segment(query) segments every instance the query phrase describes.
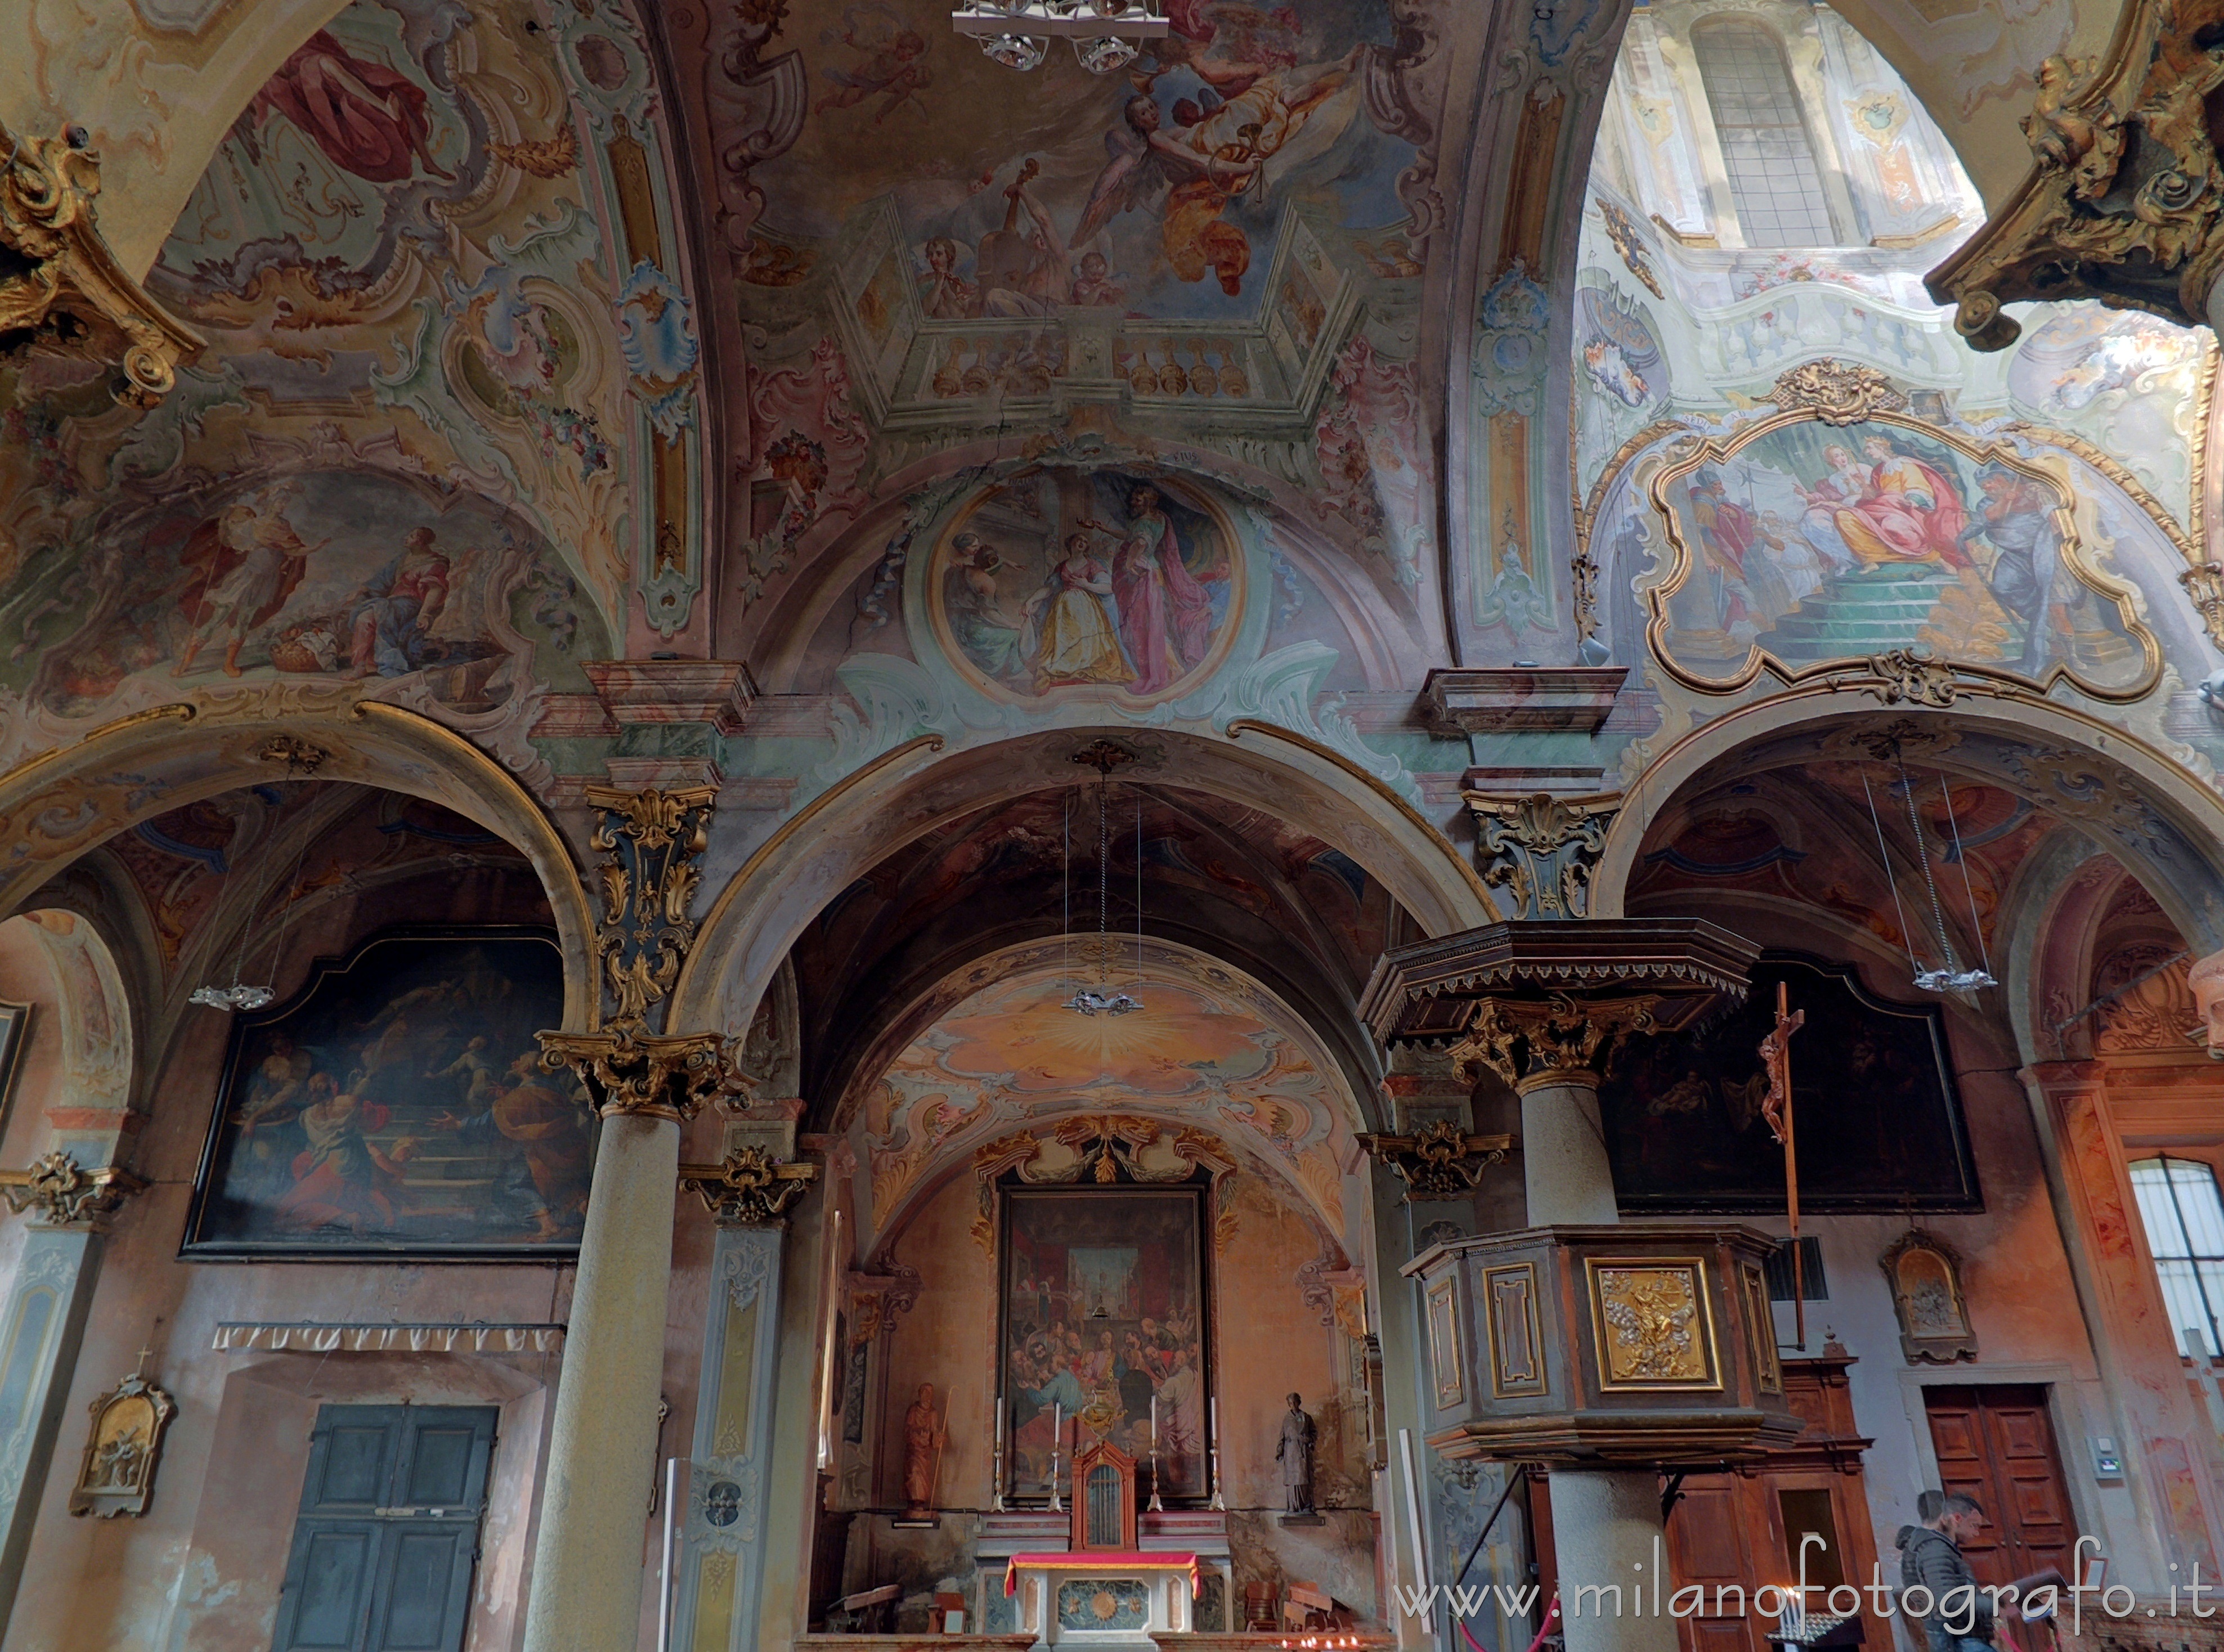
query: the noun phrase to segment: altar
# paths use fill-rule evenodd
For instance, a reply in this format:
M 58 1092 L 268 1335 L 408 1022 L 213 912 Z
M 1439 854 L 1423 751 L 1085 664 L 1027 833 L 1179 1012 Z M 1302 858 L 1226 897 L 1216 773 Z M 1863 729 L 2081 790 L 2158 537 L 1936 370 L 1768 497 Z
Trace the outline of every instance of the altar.
M 1087 1550 L 1014 1554 L 1007 1563 L 1004 1593 L 1017 1598 L 1017 1630 L 1035 1635 L 1037 1646 L 1090 1643 L 1149 1646 L 1153 1633 L 1186 1633 L 1192 1628 L 1191 1603 L 1202 1586 L 1198 1555 L 1191 1552 Z

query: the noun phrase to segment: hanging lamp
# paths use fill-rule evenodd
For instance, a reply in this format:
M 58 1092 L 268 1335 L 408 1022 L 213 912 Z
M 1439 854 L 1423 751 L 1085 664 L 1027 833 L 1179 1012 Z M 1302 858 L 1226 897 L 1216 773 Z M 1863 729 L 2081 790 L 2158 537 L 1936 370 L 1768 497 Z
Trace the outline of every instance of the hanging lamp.
M 1144 1008 L 1140 999 L 1128 992 L 1113 990 L 1109 980 L 1111 951 L 1109 938 L 1109 785 L 1111 770 L 1132 760 L 1134 754 L 1109 741 L 1098 741 L 1074 754 L 1072 761 L 1097 769 L 1100 779 L 1096 790 L 1099 927 L 1098 981 L 1096 987 L 1081 987 L 1062 1006 L 1083 1015 L 1124 1015 Z M 1138 986 L 1140 982 L 1141 937 L 1141 817 L 1139 795 L 1136 855 Z M 1066 883 L 1067 933 L 1071 933 L 1070 816 L 1069 812 Z
M 1943 774 L 1938 777 L 1957 861 L 1961 864 L 1973 936 L 1977 939 L 1981 955 L 1980 967 L 1965 968 L 1957 956 L 1943 918 L 1943 905 L 1914 796 L 1911 780 L 1896 744 L 1892 749 L 1930 907 L 1931 925 L 1943 963 L 1926 968 L 1917 957 L 1905 909 L 1891 861 L 1879 811 L 1865 766 L 1861 772 L 1864 789 L 1914 983 L 1918 989 L 1932 993 L 1971 992 L 1997 985 L 1978 912 L 1949 785 Z

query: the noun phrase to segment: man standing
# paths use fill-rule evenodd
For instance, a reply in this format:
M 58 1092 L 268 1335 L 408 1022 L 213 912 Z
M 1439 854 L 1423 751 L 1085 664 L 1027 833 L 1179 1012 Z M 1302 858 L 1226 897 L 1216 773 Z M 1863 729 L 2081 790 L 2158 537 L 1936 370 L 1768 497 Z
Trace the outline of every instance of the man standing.
M 1918 1514 L 1924 1523 L 1901 1527 L 1896 1541 L 1901 1554 L 1902 1592 L 1918 1587 L 1929 1592 L 1930 1608 L 1923 1616 L 1930 1652 L 1989 1652 L 1994 1636 L 1993 1603 L 1979 1587 L 1960 1546 L 1974 1540 L 1985 1528 L 1985 1516 L 1976 1500 L 1965 1495 L 1925 1491 L 1918 1499 Z

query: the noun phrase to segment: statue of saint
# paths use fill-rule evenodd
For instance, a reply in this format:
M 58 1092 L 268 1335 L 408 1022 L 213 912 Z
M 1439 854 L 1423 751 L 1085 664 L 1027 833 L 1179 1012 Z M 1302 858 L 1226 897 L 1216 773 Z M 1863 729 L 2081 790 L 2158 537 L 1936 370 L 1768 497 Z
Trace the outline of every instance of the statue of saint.
M 904 1491 L 907 1514 L 924 1515 L 932 1508 L 941 1452 L 946 1439 L 946 1424 L 935 1410 L 932 1384 L 921 1384 L 915 1402 L 907 1409 L 904 1425 L 905 1447 Z
M 1317 1428 L 1315 1420 L 1302 1409 L 1300 1395 L 1293 1392 L 1287 1396 L 1289 1409 L 1284 1416 L 1276 1455 L 1280 1463 L 1287 1514 L 1313 1514 L 1313 1473 Z

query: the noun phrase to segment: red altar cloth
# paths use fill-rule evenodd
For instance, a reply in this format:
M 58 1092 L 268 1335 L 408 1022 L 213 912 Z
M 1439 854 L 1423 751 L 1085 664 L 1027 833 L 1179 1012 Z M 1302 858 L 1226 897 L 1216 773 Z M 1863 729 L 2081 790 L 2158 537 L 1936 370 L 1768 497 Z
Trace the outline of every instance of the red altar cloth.
M 1080 1551 L 1015 1554 L 1008 1559 L 1004 1592 L 1009 1597 L 1016 1594 L 1017 1572 L 1023 1565 L 1066 1572 L 1158 1570 L 1187 1570 L 1194 1599 L 1202 1590 L 1198 1561 L 1195 1553 L 1085 1550 Z

